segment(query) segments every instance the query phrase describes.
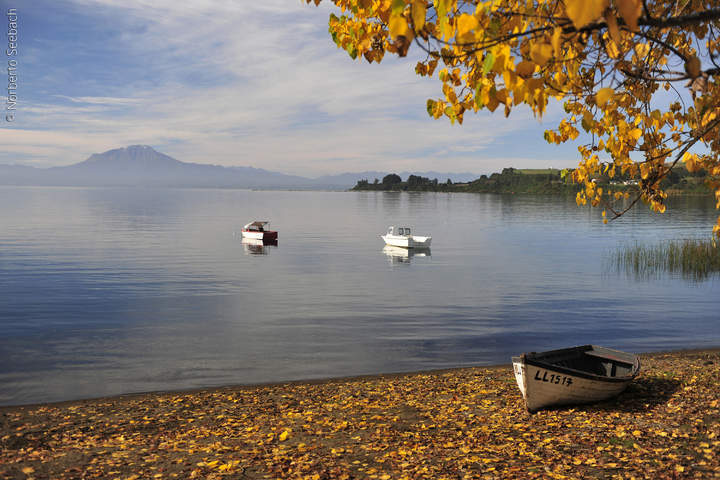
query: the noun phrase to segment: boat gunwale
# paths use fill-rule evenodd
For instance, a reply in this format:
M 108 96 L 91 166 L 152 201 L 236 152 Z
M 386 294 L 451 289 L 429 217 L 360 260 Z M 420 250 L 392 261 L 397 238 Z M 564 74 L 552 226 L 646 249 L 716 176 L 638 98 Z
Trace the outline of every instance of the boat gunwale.
M 614 353 L 619 353 L 632 356 L 633 362 L 627 362 L 619 359 L 611 358 L 600 355 L 593 355 L 597 358 L 615 362 L 624 363 L 631 366 L 631 370 L 628 375 L 617 377 L 613 377 L 595 374 L 584 371 L 558 365 L 535 358 L 535 355 L 540 355 L 555 354 L 564 352 L 579 351 L 583 353 L 587 351 L 597 349 L 592 344 L 582 346 L 536 353 L 525 353 L 519 356 L 512 358 L 513 362 L 518 361 L 524 364 L 546 369 L 569 375 L 591 380 L 609 383 L 626 383 L 632 380 L 638 375 L 640 368 L 640 363 L 638 357 L 634 355 L 601 347 L 601 350 L 605 350 Z

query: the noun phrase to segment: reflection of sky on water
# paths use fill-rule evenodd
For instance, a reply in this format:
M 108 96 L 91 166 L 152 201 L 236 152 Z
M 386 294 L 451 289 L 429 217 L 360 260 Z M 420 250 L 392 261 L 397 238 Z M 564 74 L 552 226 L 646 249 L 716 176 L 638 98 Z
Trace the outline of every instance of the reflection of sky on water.
M 663 217 L 639 210 L 608 226 L 601 225 L 598 211 L 576 208 L 573 199 L 520 196 L 312 192 L 257 192 L 224 190 L 24 189 L 0 188 L 0 319 L 4 335 L 0 348 L 0 403 L 11 404 L 142 391 L 437 368 L 507 362 L 511 354 L 590 342 L 635 351 L 714 345 L 719 343 L 717 282 L 693 284 L 669 277 L 640 282 L 602 271 L 604 254 L 623 242 L 706 235 L 715 215 L 711 201 L 678 199 L 679 210 Z M 404 224 L 433 236 L 432 257 L 409 254 L 399 263 L 391 261 L 379 236 L 391 224 Z M 242 225 L 253 218 L 270 219 L 280 241 L 267 255 L 248 255 L 237 233 Z

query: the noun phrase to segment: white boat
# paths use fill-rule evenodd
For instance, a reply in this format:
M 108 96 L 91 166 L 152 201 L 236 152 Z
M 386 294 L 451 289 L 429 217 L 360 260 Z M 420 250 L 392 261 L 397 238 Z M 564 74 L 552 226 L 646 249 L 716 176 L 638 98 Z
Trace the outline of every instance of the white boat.
M 545 407 L 590 403 L 605 400 L 621 393 L 639 372 L 640 364 L 636 355 L 593 345 L 575 347 L 538 353 L 534 352 L 524 354 L 512 358 L 515 377 L 524 399 L 528 411 L 532 413 Z
M 418 236 L 412 235 L 411 228 L 407 227 L 399 227 L 396 232 L 395 226 L 390 226 L 386 234 L 381 236 L 387 245 L 405 248 L 430 248 L 432 237 L 428 236 Z
M 270 223 L 267 221 L 254 221 L 243 226 L 241 233 L 243 238 L 247 238 L 268 241 L 277 241 L 278 235 L 278 231 L 267 230 L 265 227 Z

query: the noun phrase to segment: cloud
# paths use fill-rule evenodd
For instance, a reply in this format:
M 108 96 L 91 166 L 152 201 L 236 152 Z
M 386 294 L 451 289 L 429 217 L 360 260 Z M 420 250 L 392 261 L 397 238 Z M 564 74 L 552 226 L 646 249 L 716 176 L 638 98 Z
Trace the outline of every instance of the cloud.
M 105 97 L 74 97 L 63 95 L 55 95 L 56 97 L 68 100 L 74 103 L 78 103 L 100 105 L 137 105 L 140 101 L 139 99 L 127 98 Z
M 93 94 L 57 93 L 24 105 L 16 129 L 0 131 L 5 148 L 0 161 L 12 160 L 40 165 L 56 165 L 78 162 L 92 153 L 129 144 L 149 144 L 183 161 L 229 165 L 248 165 L 309 176 L 360 170 L 408 170 L 489 171 L 483 157 L 503 157 L 495 150 L 498 139 L 534 129 L 539 142 L 543 131 L 528 113 L 520 108 L 507 119 L 488 114 L 468 115 L 464 126 L 450 126 L 447 121 L 430 119 L 425 111 L 425 99 L 441 96 L 438 82 L 415 76 L 413 61 L 388 57 L 381 65 L 352 62 L 345 52 L 336 48 L 327 34 L 327 14 L 333 8 L 324 1 L 319 8 L 285 0 L 242 1 L 186 1 L 180 5 L 170 0 L 74 0 L 76 21 L 94 22 L 110 30 L 106 36 L 88 28 L 86 43 L 99 45 L 112 72 L 120 76 L 103 90 L 101 69 L 88 78 L 77 76 Z M 48 76 L 45 90 L 53 91 L 57 80 Z M 110 58 L 123 51 L 123 60 Z M 49 39 L 62 44 L 66 37 Z M 73 69 L 73 64 L 56 67 Z

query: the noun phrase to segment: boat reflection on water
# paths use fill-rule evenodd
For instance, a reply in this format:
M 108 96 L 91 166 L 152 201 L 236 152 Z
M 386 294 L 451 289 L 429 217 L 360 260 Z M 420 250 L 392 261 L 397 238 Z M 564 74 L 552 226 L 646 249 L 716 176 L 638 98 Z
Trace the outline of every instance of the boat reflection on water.
M 265 240 L 250 238 L 243 237 L 241 241 L 245 254 L 250 255 L 266 255 L 270 252 L 268 247 L 277 247 L 278 243 L 277 239 L 273 240 Z
M 431 252 L 430 248 L 416 248 L 411 249 L 387 245 L 383 249 L 383 251 L 387 256 L 391 264 L 410 264 L 413 257 L 431 257 Z

